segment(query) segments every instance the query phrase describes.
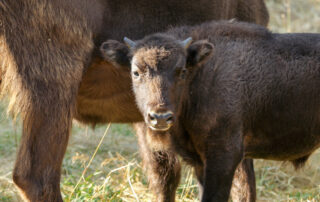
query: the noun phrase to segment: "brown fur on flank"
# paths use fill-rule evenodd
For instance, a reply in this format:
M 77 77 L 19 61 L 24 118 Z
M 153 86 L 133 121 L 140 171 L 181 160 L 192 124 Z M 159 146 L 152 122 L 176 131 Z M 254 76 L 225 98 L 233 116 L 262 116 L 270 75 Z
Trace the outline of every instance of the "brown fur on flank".
M 15 184 L 19 187 L 26 200 L 33 201 L 62 201 L 60 193 L 60 184 L 61 165 L 69 137 L 72 118 L 88 124 L 112 122 L 134 122 L 143 121 L 142 117 L 135 104 L 129 80 L 129 73 L 104 61 L 99 53 L 98 48 L 105 39 L 121 39 L 126 35 L 132 38 L 138 38 L 155 32 L 164 30 L 173 25 L 195 24 L 214 19 L 228 19 L 240 16 L 256 16 L 244 19 L 266 25 L 268 21 L 268 14 L 266 8 L 262 11 L 253 8 L 245 11 L 239 7 L 238 1 L 212 0 L 191 1 L 169 0 L 139 0 L 135 1 L 129 0 L 114 1 L 106 0 L 1 0 L 0 5 L 0 49 L 1 95 L 9 98 L 9 111 L 15 115 L 20 114 L 23 121 L 22 139 L 13 174 Z M 250 0 L 262 6 L 265 7 L 264 2 L 257 0 Z M 254 13 L 250 14 L 239 14 L 246 11 Z M 243 3 L 244 7 L 252 6 Z
M 149 35 L 133 43 L 127 56 L 131 61 L 131 78 L 137 104 L 149 129 L 145 135 L 147 139 L 162 135 L 163 140 L 171 139 L 162 143 L 170 150 L 174 151 L 195 168 L 197 177 L 203 191 L 201 201 L 228 201 L 232 183 L 234 183 L 232 194 L 237 200 L 248 201 L 248 196 L 254 201 L 255 195 L 253 191 L 254 183 L 252 158 L 286 161 L 291 161 L 295 167 L 302 166 L 313 152 L 320 147 L 320 52 L 319 48 L 320 34 L 301 33 L 279 34 L 270 32 L 264 27 L 248 23 L 224 21 L 212 21 L 199 25 L 173 28 L 166 32 Z M 171 53 L 163 59 L 149 54 L 148 49 L 166 50 Z M 194 42 L 189 45 L 185 41 L 190 36 Z M 148 63 L 144 62 L 144 57 L 148 57 Z M 152 67 L 149 63 L 158 65 Z M 150 61 L 151 56 L 154 61 Z M 155 124 L 159 121 L 160 125 Z

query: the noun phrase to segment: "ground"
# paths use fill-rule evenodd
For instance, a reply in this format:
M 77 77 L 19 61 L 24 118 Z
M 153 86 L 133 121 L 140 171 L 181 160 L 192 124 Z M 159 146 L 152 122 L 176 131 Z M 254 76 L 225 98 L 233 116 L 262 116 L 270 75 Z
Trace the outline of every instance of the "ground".
M 63 163 L 61 183 L 61 189 L 65 201 L 150 201 L 152 196 L 147 187 L 146 175 L 141 166 L 141 160 L 138 153 L 137 142 L 130 125 L 112 124 L 95 155 L 94 154 L 106 130 L 107 125 L 99 126 L 94 130 L 74 124 L 67 152 Z M 255 160 L 255 169 L 257 184 L 257 195 L 258 201 L 320 201 L 320 149 L 313 154 L 305 167 L 297 171 L 288 163 L 259 160 Z M 269 28 L 275 32 L 320 32 L 320 0 L 291 1 L 287 0 L 266 0 L 271 16 Z M 0 201 L 22 201 L 12 182 L 12 170 L 21 132 L 21 125 L 19 120 L 13 121 L 5 114 L 5 102 L 0 108 Z M 182 179 L 177 192 L 177 201 L 197 201 L 197 184 L 190 167 L 184 166 Z

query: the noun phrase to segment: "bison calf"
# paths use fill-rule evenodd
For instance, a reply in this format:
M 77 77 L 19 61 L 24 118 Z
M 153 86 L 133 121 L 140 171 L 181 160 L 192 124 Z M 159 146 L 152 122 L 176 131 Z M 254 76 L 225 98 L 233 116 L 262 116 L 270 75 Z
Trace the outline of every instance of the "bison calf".
M 301 166 L 312 152 L 318 148 L 320 143 L 320 34 L 273 34 L 261 26 L 244 23 L 220 21 L 222 22 L 211 22 L 200 25 L 175 28 L 163 33 L 154 34 L 135 42 L 125 38 L 125 45 L 115 41 L 107 41 L 101 47 L 104 57 L 111 62 L 125 68 L 131 66 L 132 82 L 137 104 L 149 128 L 145 140 L 158 149 L 171 149 L 196 168 L 195 172 L 203 191 L 202 201 L 228 201 L 233 176 L 238 164 L 245 158 L 258 158 L 293 162 L 295 166 Z

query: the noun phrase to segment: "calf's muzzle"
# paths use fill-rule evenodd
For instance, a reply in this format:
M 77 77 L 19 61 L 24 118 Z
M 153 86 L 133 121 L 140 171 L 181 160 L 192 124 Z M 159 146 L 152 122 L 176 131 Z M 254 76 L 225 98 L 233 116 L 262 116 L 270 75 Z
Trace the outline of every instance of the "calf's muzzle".
M 165 110 L 167 111 L 161 110 L 158 110 L 154 111 L 149 111 L 147 119 L 147 123 L 150 129 L 157 131 L 165 131 L 169 129 L 172 125 L 174 121 L 174 115 L 171 111 Z

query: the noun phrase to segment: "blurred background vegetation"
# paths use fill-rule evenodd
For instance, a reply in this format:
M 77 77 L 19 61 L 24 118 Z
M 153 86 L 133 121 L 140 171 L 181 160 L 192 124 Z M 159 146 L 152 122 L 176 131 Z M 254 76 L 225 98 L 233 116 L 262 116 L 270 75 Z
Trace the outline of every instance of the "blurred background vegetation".
M 152 196 L 147 186 L 147 180 L 141 165 L 136 139 L 130 126 L 126 125 L 113 124 L 92 162 L 85 174 L 81 177 L 104 133 L 107 126 L 101 126 L 93 130 L 87 127 L 80 127 L 75 124 L 64 161 L 62 171 L 61 188 L 65 201 L 150 201 Z M 290 164 L 281 162 L 259 160 L 255 160 L 255 169 L 257 185 L 257 201 L 320 201 L 320 151 L 316 151 L 303 169 L 296 171 Z M 271 17 L 269 27 L 274 32 L 320 32 L 320 0 L 266 0 Z M 6 117 L 4 104 L 0 108 L 0 201 L 21 201 L 12 181 L 12 170 L 15 159 L 16 151 L 20 139 L 21 127 L 18 120 L 15 125 L 12 120 Z M 184 166 L 182 179 L 177 192 L 177 201 L 197 201 L 197 185 L 190 167 Z
M 277 32 L 309 32 L 320 33 L 320 0 L 265 0 L 270 14 L 270 20 L 269 27 L 272 31 Z

